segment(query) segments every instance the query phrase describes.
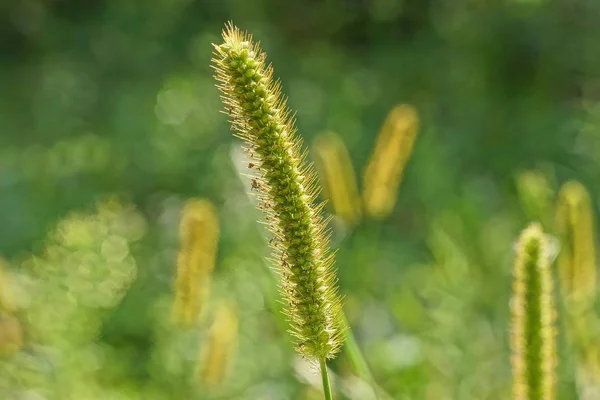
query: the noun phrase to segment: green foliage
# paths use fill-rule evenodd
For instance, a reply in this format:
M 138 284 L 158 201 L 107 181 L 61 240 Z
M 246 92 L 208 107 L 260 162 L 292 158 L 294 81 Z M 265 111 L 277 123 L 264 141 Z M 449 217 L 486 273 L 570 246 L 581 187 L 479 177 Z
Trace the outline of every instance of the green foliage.
M 96 396 L 100 385 L 95 376 L 97 365 L 108 350 L 95 343 L 109 310 L 114 308 L 121 300 L 136 276 L 137 266 L 131 254 L 131 245 L 145 234 L 146 220 L 130 206 L 123 206 L 114 199 L 99 205 L 97 211 L 89 215 L 82 213 L 73 213 L 60 222 L 57 228 L 49 234 L 44 248 L 40 255 L 31 256 L 21 262 L 20 278 L 11 285 L 16 297 L 13 301 L 20 305 L 17 314 L 26 334 L 26 340 L 20 352 L 12 355 L 0 365 L 3 379 L 0 383 L 2 397 L 23 395 L 16 391 L 20 386 L 22 390 L 36 390 L 42 395 L 51 398 L 71 398 Z

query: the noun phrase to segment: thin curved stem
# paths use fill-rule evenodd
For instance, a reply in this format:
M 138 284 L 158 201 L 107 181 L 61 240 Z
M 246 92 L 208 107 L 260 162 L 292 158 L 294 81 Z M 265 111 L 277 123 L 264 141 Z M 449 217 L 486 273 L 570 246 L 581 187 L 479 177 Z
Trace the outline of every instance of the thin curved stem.
M 320 362 L 320 368 L 325 399 L 326 400 L 332 400 L 333 398 L 332 396 L 328 373 L 325 359 L 321 359 Z
M 345 328 L 344 333 L 345 342 L 346 346 L 345 349 L 352 365 L 354 366 L 359 377 L 368 383 L 372 388 L 376 397 L 376 400 L 378 400 L 378 389 L 375 383 L 375 381 L 365 358 L 355 338 L 346 316 L 343 312 L 342 317 Z

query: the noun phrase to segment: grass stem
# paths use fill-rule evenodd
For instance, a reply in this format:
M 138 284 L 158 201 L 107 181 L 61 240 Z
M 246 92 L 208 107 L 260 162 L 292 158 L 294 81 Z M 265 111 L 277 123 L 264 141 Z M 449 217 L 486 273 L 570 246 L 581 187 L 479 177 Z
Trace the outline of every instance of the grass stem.
M 333 398 L 332 396 L 330 383 L 328 374 L 327 369 L 326 360 L 324 359 L 320 359 L 320 368 L 321 374 L 324 393 L 325 400 L 332 400 Z

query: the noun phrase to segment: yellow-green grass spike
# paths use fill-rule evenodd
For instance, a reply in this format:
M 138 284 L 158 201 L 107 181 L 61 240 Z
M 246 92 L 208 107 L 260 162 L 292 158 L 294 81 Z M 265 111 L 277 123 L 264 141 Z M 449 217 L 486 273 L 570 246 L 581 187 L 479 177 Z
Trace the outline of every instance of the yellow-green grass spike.
M 369 161 L 364 171 L 363 182 L 363 198 L 366 214 L 377 219 L 384 219 L 391 213 L 396 203 L 399 188 L 402 181 L 405 167 L 411 155 L 419 128 L 419 117 L 416 108 L 407 104 L 402 104 L 394 107 L 387 116 L 379 134 L 373 151 Z
M 216 207 L 209 201 L 204 199 L 193 199 L 187 201 L 182 211 L 180 226 L 180 248 L 177 258 L 177 276 L 175 282 L 175 296 L 173 308 L 173 322 L 179 326 L 188 328 L 196 325 L 200 322 L 207 304 L 210 290 L 210 279 L 215 266 L 219 235 L 219 225 Z
M 327 199 L 331 201 L 334 213 L 343 220 L 351 225 L 357 223 L 361 217 L 361 203 L 356 180 L 356 175 L 347 149 L 341 138 L 333 132 L 328 131 L 320 134 L 313 142 L 313 148 L 317 168 Z
M 600 388 L 600 381 L 598 357 L 597 333 L 598 320 L 593 306 L 596 299 L 596 267 L 595 240 L 592 205 L 589 194 L 586 189 L 581 183 L 574 181 L 569 181 L 562 186 L 559 193 L 556 211 L 556 231 L 559 236 L 561 245 L 561 251 L 558 257 L 558 276 L 565 313 L 564 324 L 565 335 L 567 342 L 575 354 L 576 366 L 576 380 L 579 394 L 583 397 L 583 392 L 591 388 Z
M 248 167 L 256 173 L 252 180 L 252 190 L 257 194 L 259 206 L 265 215 L 265 221 L 273 235 L 272 242 L 274 263 L 281 276 L 281 292 L 287 300 L 287 312 L 298 352 L 316 364 L 320 360 L 331 358 L 339 351 L 342 343 L 341 301 L 339 297 L 332 255 L 329 251 L 329 233 L 326 227 L 327 222 L 322 216 L 322 204 L 314 205 L 318 193 L 315 176 L 311 165 L 306 162 L 301 139 L 297 136 L 293 118 L 281 93 L 280 83 L 273 79 L 273 68 L 266 64 L 266 56 L 250 36 L 229 23 L 223 31 L 223 43 L 215 46 L 213 64 L 233 130 L 247 145 L 247 151 L 254 160 Z
M 221 302 L 217 307 L 212 325 L 209 333 L 207 345 L 202 347 L 198 360 L 196 368 L 196 374 L 199 380 L 208 387 L 213 388 L 217 387 L 225 381 L 234 363 L 236 355 L 239 330 L 239 319 L 237 305 L 232 301 L 227 302 Z
M 520 236 L 514 268 L 513 296 L 511 306 L 512 310 L 512 335 L 513 399 L 518 400 L 551 400 L 555 398 L 555 384 L 556 352 L 554 323 L 556 315 L 552 292 L 553 284 L 551 273 L 549 249 L 547 238 L 539 224 L 535 223 L 526 228 Z
M 590 197 L 585 187 L 580 182 L 570 181 L 562 186 L 559 193 L 556 215 L 557 230 L 561 243 L 561 251 L 558 258 L 558 267 L 561 290 L 563 296 L 568 302 L 571 311 L 579 312 L 589 308 L 595 300 L 596 294 L 596 264 L 595 243 L 592 206 Z

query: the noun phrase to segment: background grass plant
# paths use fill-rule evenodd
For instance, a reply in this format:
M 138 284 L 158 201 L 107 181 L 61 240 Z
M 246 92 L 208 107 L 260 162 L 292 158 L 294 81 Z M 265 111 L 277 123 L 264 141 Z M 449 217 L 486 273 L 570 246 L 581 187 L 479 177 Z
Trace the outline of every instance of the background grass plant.
M 219 225 L 215 206 L 210 202 L 201 198 L 187 201 L 183 209 L 180 226 L 180 248 L 177 258 L 177 273 L 174 290 L 175 296 L 173 307 L 173 319 L 175 324 L 188 328 L 197 327 L 202 318 L 209 299 L 211 275 L 214 269 L 219 235 Z

